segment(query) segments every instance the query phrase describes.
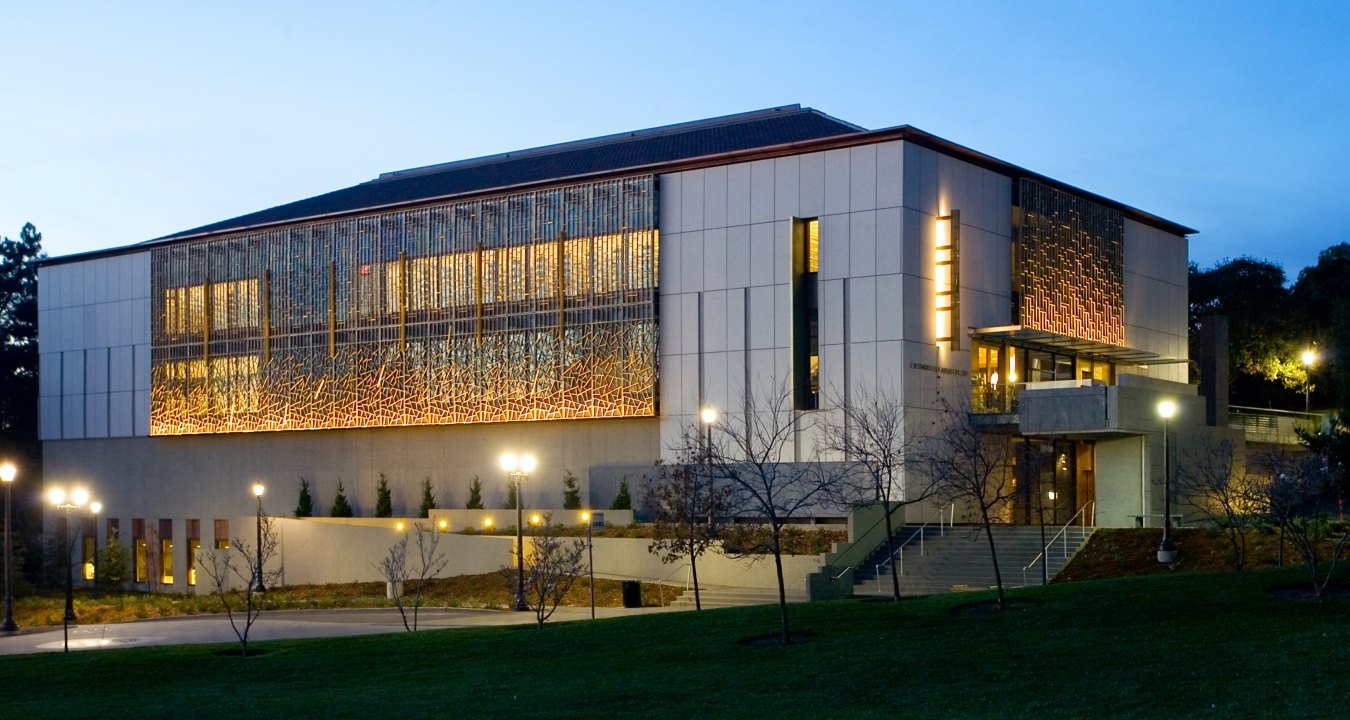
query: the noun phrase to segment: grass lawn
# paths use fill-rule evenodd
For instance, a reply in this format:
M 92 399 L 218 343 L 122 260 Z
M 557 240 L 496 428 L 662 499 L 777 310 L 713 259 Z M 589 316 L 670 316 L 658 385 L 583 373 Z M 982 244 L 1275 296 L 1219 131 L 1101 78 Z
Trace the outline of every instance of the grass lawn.
M 1165 717 L 1335 717 L 1345 714 L 1350 682 L 1350 594 L 1317 601 L 1293 600 L 1268 592 L 1271 587 L 1303 582 L 1301 568 L 1241 573 L 1186 573 L 1060 584 L 1011 592 L 1017 608 L 1001 613 L 972 609 L 987 593 L 947 595 L 895 603 L 846 601 L 791 606 L 794 630 L 810 633 L 806 642 L 781 648 L 747 641 L 776 630 L 776 607 L 674 613 L 548 626 L 436 631 L 345 639 L 254 643 L 267 654 L 247 659 L 216 654 L 223 646 L 189 646 L 8 657 L 0 661 L 5 717 L 280 717 L 293 718 L 494 717 L 623 718 L 659 716 L 772 718 Z

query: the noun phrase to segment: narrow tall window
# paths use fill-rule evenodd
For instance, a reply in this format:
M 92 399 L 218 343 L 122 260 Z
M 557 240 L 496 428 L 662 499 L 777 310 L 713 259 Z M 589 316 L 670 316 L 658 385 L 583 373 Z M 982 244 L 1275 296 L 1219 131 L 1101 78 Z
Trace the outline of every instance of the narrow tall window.
M 174 568 L 173 557 L 173 521 L 169 519 L 160 519 L 159 524 L 159 551 L 161 576 L 160 581 L 162 585 L 172 585 L 174 581 L 173 572 Z
M 133 518 L 133 555 L 134 575 L 133 582 L 142 583 L 146 582 L 148 568 L 148 564 L 145 520 L 140 518 Z
M 187 586 L 196 586 L 196 555 L 200 547 L 200 519 L 188 519 L 186 523 L 185 532 L 187 546 L 186 550 L 187 570 Z
M 216 519 L 214 522 L 214 543 L 213 547 L 216 549 L 228 549 L 230 541 L 229 538 L 229 523 L 228 519 Z
M 794 325 L 793 342 L 794 403 L 797 410 L 817 409 L 820 385 L 819 362 L 818 291 L 819 253 L 819 218 L 798 218 L 793 220 L 793 268 L 794 294 L 793 321 Z

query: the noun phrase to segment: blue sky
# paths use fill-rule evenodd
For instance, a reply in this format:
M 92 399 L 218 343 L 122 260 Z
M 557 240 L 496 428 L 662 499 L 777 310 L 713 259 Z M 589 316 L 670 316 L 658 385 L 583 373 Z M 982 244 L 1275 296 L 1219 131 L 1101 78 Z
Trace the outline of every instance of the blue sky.
M 1280 262 L 1292 278 L 1323 248 L 1350 239 L 1350 4 L 1335 2 L 631 2 L 230 2 L 48 2 L 5 2 L 0 18 L 6 39 L 0 79 L 0 233 L 14 237 L 25 221 L 36 223 L 52 256 L 124 245 L 358 183 L 386 171 L 778 105 L 800 103 L 872 129 L 907 124 L 1195 228 L 1190 257 L 1203 266 L 1245 254 Z

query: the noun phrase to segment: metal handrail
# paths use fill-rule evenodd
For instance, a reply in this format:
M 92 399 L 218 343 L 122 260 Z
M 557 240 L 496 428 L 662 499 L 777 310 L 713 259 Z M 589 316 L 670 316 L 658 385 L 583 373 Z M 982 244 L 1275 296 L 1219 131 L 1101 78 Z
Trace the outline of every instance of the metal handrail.
M 1063 535 L 1062 557 L 1067 559 L 1068 553 L 1067 536 L 1066 532 L 1081 515 L 1083 519 L 1082 526 L 1089 527 L 1088 519 L 1090 514 L 1095 527 L 1095 502 L 1089 502 L 1080 508 L 1043 547 L 1041 552 L 1036 555 L 1031 562 L 1022 568 L 1023 578 L 1023 586 L 1027 586 L 1027 572 L 1039 562 L 1043 562 L 1047 550 L 1053 547 L 1056 541 Z
M 892 562 L 896 556 L 900 556 L 900 563 L 897 571 L 903 576 L 903 550 L 917 536 L 920 541 L 921 556 L 926 554 L 924 542 L 925 538 L 924 530 L 932 523 L 929 519 L 904 541 L 900 543 L 895 551 L 885 560 L 875 566 L 874 571 L 878 592 L 881 592 L 880 573 L 881 569 Z M 939 526 L 940 536 L 945 536 L 944 516 L 950 507 L 951 515 L 954 521 L 954 502 L 939 509 L 937 517 Z
M 690 563 L 683 563 L 666 576 L 660 579 L 656 580 L 660 594 L 661 604 L 665 607 L 664 592 L 665 582 L 680 571 L 687 568 L 691 571 L 686 578 L 686 591 L 690 589 L 692 574 L 692 568 Z

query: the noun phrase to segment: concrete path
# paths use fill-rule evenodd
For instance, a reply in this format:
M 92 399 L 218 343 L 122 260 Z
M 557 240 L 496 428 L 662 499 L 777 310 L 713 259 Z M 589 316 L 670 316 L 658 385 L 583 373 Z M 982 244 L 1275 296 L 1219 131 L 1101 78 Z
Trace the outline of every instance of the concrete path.
M 238 639 L 225 615 L 200 615 L 110 624 L 70 626 L 68 639 L 70 651 L 143 646 L 212 643 L 237 643 Z M 371 609 L 289 610 L 264 612 L 251 628 L 249 641 L 350 636 L 406 632 L 397 610 L 392 608 Z M 418 615 L 418 629 L 434 629 L 512 625 L 534 623 L 536 617 L 530 612 L 445 608 L 423 608 Z M 9 655 L 64 651 L 63 629 L 58 627 L 21 628 L 17 634 L 0 634 L 0 655 Z M 671 611 L 671 608 L 596 608 L 597 619 Z M 589 607 L 559 607 L 550 619 L 550 623 L 590 620 Z

